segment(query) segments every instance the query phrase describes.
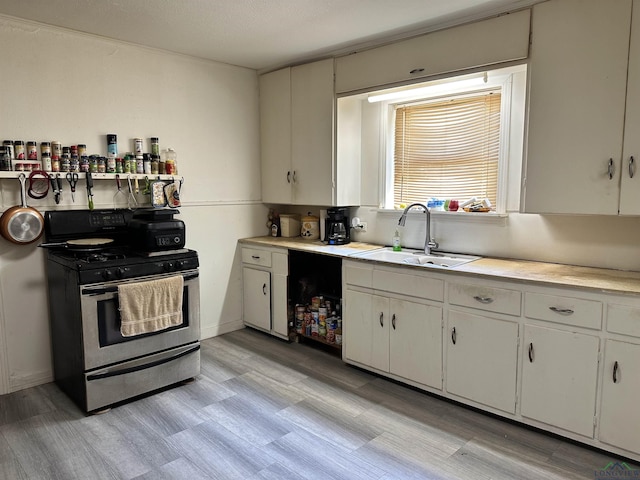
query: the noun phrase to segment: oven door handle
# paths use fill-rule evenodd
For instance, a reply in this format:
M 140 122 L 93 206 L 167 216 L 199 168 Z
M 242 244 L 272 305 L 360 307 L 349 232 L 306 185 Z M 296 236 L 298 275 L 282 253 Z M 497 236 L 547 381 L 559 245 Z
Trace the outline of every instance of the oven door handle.
M 86 377 L 87 381 L 97 380 L 131 373 L 155 367 L 175 360 L 200 350 L 200 343 L 192 348 L 171 356 L 148 363 L 118 370 L 111 371 L 103 373 L 93 374 Z
M 83 288 L 81 294 L 84 295 L 101 295 L 111 293 L 118 293 L 118 286 L 113 286 L 111 287 L 101 287 L 103 288 L 97 287 L 93 288 L 91 287 Z M 192 273 L 194 274 L 185 275 L 182 281 L 186 282 L 195 279 L 199 277 L 199 273 Z

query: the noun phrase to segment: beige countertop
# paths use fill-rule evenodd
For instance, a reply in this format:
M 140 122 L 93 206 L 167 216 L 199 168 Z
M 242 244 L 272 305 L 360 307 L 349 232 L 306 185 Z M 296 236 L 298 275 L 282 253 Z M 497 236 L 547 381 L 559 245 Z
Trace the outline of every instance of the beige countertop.
M 554 286 L 562 286 L 584 288 L 609 293 L 640 294 L 640 272 L 577 266 L 521 260 L 484 257 L 478 260 L 449 269 L 434 268 L 434 272 L 441 273 L 449 272 L 477 277 L 487 277 L 498 280 L 503 279 L 525 282 L 532 282 Z M 282 248 L 342 257 L 365 262 L 375 261 L 369 259 L 353 257 L 357 253 L 378 249 L 384 246 L 359 242 L 353 242 L 343 246 L 330 246 L 318 241 L 305 240 L 300 237 L 287 238 L 266 236 L 239 240 L 241 244 Z M 402 267 L 424 270 L 431 267 L 417 266 L 407 264 Z M 391 266 L 399 264 L 381 262 Z

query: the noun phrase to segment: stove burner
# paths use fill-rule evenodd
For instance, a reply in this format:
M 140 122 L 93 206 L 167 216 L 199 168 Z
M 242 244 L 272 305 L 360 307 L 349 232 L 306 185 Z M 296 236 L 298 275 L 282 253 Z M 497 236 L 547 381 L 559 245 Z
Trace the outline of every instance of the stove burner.
M 94 262 L 104 262 L 110 260 L 123 259 L 127 256 L 123 253 L 101 252 L 99 253 L 95 253 L 84 256 L 81 258 L 91 263 Z

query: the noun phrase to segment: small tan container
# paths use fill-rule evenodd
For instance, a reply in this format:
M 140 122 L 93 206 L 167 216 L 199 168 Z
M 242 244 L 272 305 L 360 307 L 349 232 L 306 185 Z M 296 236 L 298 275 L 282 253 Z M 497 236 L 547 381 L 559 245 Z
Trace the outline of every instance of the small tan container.
M 296 237 L 300 236 L 301 230 L 300 214 L 281 214 L 280 217 L 281 237 Z
M 302 217 L 301 235 L 304 239 L 309 240 L 315 240 L 319 239 L 319 221 L 318 217 L 314 216 L 310 213 L 306 216 Z

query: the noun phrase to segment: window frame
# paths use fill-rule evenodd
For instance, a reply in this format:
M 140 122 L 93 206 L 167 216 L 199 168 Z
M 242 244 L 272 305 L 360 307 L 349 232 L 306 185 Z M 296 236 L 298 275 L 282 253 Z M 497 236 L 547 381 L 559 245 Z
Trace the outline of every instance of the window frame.
M 509 184 L 509 170 L 513 161 L 510 157 L 514 94 L 513 85 L 514 75 L 519 72 L 526 71 L 526 64 L 515 66 L 515 71 L 508 67 L 503 69 L 488 70 L 487 83 L 476 88 L 469 87 L 442 94 L 397 100 L 387 100 L 382 102 L 383 106 L 380 117 L 380 130 L 385 133 L 380 136 L 380 148 L 381 154 L 379 180 L 379 211 L 395 211 L 393 191 L 394 187 L 394 135 L 395 109 L 397 105 L 406 105 L 447 98 L 456 95 L 460 96 L 500 88 L 501 94 L 501 107 L 497 194 L 496 209 L 483 215 L 504 216 L 508 213 L 508 198 L 516 193 L 519 200 L 520 185 L 517 186 L 517 192 L 512 192 Z M 430 82 L 413 85 L 409 88 L 403 87 L 399 90 L 408 91 L 430 85 L 439 84 L 453 83 L 465 78 L 469 78 L 469 74 Z M 442 214 L 455 215 L 467 212 L 443 212 L 435 211 L 436 214 Z

